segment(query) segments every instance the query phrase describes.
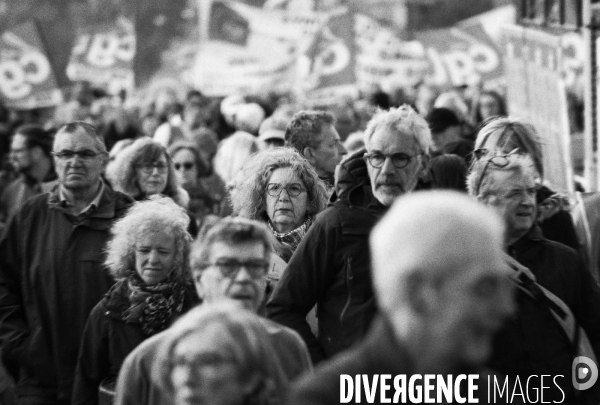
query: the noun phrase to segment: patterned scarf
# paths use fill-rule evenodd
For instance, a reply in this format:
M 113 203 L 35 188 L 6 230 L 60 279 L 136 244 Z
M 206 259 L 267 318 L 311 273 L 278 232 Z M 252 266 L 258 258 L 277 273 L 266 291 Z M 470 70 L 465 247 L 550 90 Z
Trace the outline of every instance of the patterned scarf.
M 135 271 L 129 270 L 126 273 L 130 293 L 129 298 L 131 306 L 122 313 L 122 319 L 128 323 L 140 323 L 143 331 L 146 335 L 151 336 L 167 328 L 168 322 L 171 318 L 173 314 L 181 312 L 184 300 L 185 282 L 172 273 L 171 277 L 164 282 L 153 285 L 146 285 Z
M 271 231 L 279 242 L 288 247 L 294 252 L 299 244 L 301 242 L 312 223 L 312 219 L 309 215 L 302 224 L 297 228 L 289 232 L 285 233 L 280 233 L 275 230 L 272 225 L 270 221 L 268 221 L 268 225 Z

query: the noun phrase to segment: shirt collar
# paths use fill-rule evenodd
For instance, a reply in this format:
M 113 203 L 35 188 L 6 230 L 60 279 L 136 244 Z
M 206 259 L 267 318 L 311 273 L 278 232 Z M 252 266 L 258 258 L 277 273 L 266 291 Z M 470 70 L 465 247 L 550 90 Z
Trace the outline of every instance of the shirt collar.
M 100 188 L 97 194 L 87 207 L 77 215 L 81 215 L 90 213 L 98 207 L 102 196 L 106 187 L 104 181 L 100 178 L 100 184 L 101 182 Z M 59 194 L 60 202 L 61 206 L 66 207 L 72 207 L 72 203 L 68 200 L 64 191 L 64 186 L 63 188 L 62 183 L 59 188 Z

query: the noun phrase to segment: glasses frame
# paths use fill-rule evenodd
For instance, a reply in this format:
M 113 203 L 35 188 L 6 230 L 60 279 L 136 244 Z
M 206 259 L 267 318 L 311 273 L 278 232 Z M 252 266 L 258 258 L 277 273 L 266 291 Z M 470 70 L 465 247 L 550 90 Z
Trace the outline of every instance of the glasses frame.
M 412 159 L 420 156 L 424 155 L 424 152 L 421 152 L 415 155 L 409 155 L 401 152 L 388 155 L 384 154 L 380 152 L 368 152 L 363 155 L 367 162 L 373 167 L 378 169 L 383 167 L 388 157 L 391 159 L 392 164 L 395 168 L 402 169 L 406 167 L 411 163 Z M 392 157 L 396 155 L 402 155 L 406 157 L 406 163 L 401 165 L 397 165 L 394 161 Z M 372 161 L 375 154 L 384 156 L 383 162 L 379 165 L 375 165 Z
M 136 163 L 136 168 L 140 169 L 144 174 L 149 174 L 153 173 L 154 169 L 158 169 L 157 170 L 159 174 L 163 174 L 168 173 L 169 169 L 169 165 L 167 164 L 152 163 L 138 163 L 137 165 Z
M 83 161 L 90 161 L 94 159 L 100 155 L 106 155 L 109 153 L 104 151 L 100 152 L 96 152 L 91 150 L 85 149 L 87 150 L 74 151 L 68 150 L 56 151 L 58 152 L 52 151 L 51 155 L 57 158 L 65 161 L 70 160 L 76 157 Z M 71 156 L 65 156 L 65 154 L 69 155 Z M 88 155 L 83 155 L 85 153 Z
M 214 267 L 218 269 L 223 277 L 233 280 L 237 277 L 242 268 L 245 268 L 247 272 L 253 280 L 259 279 L 266 276 L 269 270 L 269 265 L 270 265 L 268 261 L 264 261 L 261 267 L 256 267 L 256 269 L 260 269 L 261 273 L 251 270 L 252 266 L 256 263 L 243 262 L 235 260 L 230 260 L 225 263 L 216 262 L 212 263 L 205 263 L 200 266 L 201 268 L 205 269 L 209 267 Z M 226 264 L 235 266 L 235 268 L 230 274 L 225 267 Z
M 195 164 L 191 162 L 186 162 L 182 163 L 174 163 L 174 166 L 175 170 L 180 170 L 180 168 L 182 168 L 186 170 L 191 170 L 194 166 Z
M 299 183 L 291 183 L 284 185 L 280 183 L 268 183 L 266 187 L 266 193 L 272 197 L 278 197 L 280 196 L 282 191 L 285 190 L 290 197 L 296 197 L 307 191 L 305 188 L 300 185 L 301 191 L 298 193 L 291 193 L 289 189 L 291 185 L 292 186 L 298 184 L 299 186 Z M 279 190 L 274 195 L 269 189 L 270 184 L 271 185 L 277 185 L 279 186 Z

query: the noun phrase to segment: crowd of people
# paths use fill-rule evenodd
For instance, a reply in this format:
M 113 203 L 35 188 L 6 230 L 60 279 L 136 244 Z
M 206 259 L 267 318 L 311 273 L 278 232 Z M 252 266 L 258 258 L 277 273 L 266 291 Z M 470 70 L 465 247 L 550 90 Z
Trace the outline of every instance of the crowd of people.
M 232 96 L 216 100 L 191 89 L 182 100 L 176 91 L 164 87 L 152 94 L 150 102 L 128 100 L 125 94 L 113 99 L 82 84 L 75 89 L 72 100 L 54 111 L 0 111 L 0 149 L 3 164 L 0 179 L 0 403 L 7 405 L 335 404 L 346 394 L 341 376 L 480 375 L 479 404 L 490 400 L 486 377 L 506 376 L 511 392 L 519 385 L 523 404 L 540 401 L 540 385 L 526 383 L 533 377 L 551 375 L 555 382 L 541 389 L 544 403 L 599 404 L 600 384 L 582 391 L 573 386 L 575 356 L 585 356 L 595 361 L 600 349 L 600 290 L 571 212 L 568 198 L 544 179 L 543 138 L 530 123 L 507 114 L 503 97 L 497 91 L 458 89 L 437 94 L 423 84 L 411 93 L 391 96 L 380 91 L 327 108 L 292 102 L 289 98 Z M 357 377 L 355 404 L 371 395 L 360 396 Z M 384 385 L 378 386 L 376 398 L 385 398 Z

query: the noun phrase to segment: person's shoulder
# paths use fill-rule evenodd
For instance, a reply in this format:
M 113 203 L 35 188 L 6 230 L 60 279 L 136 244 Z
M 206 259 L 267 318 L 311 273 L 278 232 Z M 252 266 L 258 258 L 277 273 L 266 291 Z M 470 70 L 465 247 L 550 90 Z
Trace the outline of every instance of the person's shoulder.
M 548 251 L 553 251 L 555 254 L 565 258 L 567 260 L 572 260 L 575 262 L 578 260 L 579 256 L 576 250 L 562 243 L 551 240 L 544 238 L 541 242 L 544 249 Z
M 296 345 L 300 346 L 305 347 L 304 342 L 300 335 L 294 330 L 290 328 L 270 320 L 266 318 L 261 318 L 261 321 L 264 327 L 267 332 L 272 338 L 280 341 L 290 345 Z
M 143 365 L 141 364 L 151 365 L 158 351 L 159 346 L 167 339 L 169 330 L 169 329 L 161 332 L 148 338 L 138 345 L 127 357 L 124 364 L 126 363 L 131 366 L 132 364 Z

